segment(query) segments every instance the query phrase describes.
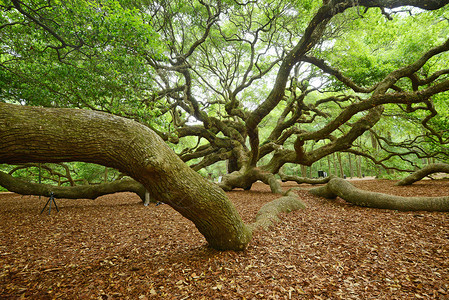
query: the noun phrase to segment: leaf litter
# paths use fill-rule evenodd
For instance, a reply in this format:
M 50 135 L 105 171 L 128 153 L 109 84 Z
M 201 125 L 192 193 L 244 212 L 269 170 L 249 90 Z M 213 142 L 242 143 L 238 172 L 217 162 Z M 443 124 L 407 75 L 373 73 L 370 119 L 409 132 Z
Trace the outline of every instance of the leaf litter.
M 449 299 L 449 213 L 429 212 L 404 212 L 356 207 L 339 199 L 332 201 L 309 195 L 306 190 L 299 190 L 299 195 L 307 205 L 307 209 L 281 215 L 281 221 L 272 226 L 268 231 L 258 230 L 246 250 L 242 252 L 227 251 L 221 252 L 208 248 L 205 241 L 191 222 L 166 205 L 144 207 L 134 194 L 122 193 L 100 197 L 96 200 L 78 200 L 56 199 L 60 210 L 39 214 L 47 199 L 7 193 L 0 194 L 0 299 Z M 433 196 L 449 195 L 449 180 L 425 180 L 406 187 L 394 186 L 395 181 L 381 180 L 352 181 L 357 187 L 373 191 L 406 196 L 414 195 Z M 256 182 L 251 191 L 236 190 L 228 193 L 246 223 L 253 221 L 258 209 L 278 196 L 269 193 L 269 187 Z M 295 187 L 296 183 L 286 182 L 284 188 Z M 300 185 L 305 189 L 312 186 Z

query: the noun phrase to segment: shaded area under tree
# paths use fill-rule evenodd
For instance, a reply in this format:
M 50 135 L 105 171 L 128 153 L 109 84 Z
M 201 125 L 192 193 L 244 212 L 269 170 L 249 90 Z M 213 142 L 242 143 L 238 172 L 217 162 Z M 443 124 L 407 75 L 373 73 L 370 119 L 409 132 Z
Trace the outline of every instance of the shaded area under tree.
M 343 201 L 328 201 L 300 189 L 299 194 L 310 209 L 280 216 L 282 226 L 271 226 L 270 232 L 256 231 L 250 244 L 244 252 L 219 251 L 206 247 L 206 242 L 192 223 L 165 204 L 150 210 L 141 205 L 139 198 L 129 192 L 103 196 L 96 201 L 59 199 L 58 204 L 62 209 L 58 214 L 38 215 L 44 199 L 13 194 L 0 194 L 0 228 L 7 228 L 0 237 L 0 298 L 23 298 L 38 299 L 55 298 L 68 299 L 129 298 L 218 299 L 266 298 L 295 299 L 333 299 L 346 298 L 350 295 L 365 299 L 445 299 L 449 294 L 449 242 L 448 214 L 444 213 L 420 212 L 403 212 L 362 208 Z M 421 182 L 405 187 L 399 187 L 386 180 L 361 180 L 352 182 L 360 189 L 378 191 L 405 196 L 410 193 L 431 197 L 449 194 L 448 180 L 437 180 Z M 263 205 L 277 198 L 265 184 L 256 182 L 251 191 L 237 190 L 226 193 L 246 223 L 252 220 Z M 281 184 L 284 189 L 296 187 L 296 183 L 289 182 Z

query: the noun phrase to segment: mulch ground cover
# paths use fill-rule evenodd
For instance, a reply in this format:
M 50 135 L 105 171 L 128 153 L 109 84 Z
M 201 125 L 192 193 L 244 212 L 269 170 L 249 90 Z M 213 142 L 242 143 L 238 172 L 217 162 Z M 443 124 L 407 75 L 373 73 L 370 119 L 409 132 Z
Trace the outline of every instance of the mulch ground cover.
M 308 209 L 282 215 L 281 220 L 267 231 L 257 231 L 247 249 L 242 252 L 227 251 L 221 252 L 208 248 L 205 240 L 197 231 L 193 224 L 166 205 L 144 207 L 138 197 L 128 192 L 101 197 L 96 200 L 77 200 L 55 199 L 61 211 L 40 212 L 48 199 L 14 194 L 0 194 L 0 299 L 449 299 L 449 213 L 433 212 L 403 212 L 355 207 L 339 199 L 332 201 L 309 195 L 304 189 L 299 192 Z M 449 180 L 424 180 L 407 187 L 395 187 L 394 181 L 382 180 L 351 181 L 358 187 L 373 191 L 406 196 L 438 196 L 449 195 Z M 256 183 L 251 191 L 232 191 L 227 194 L 235 204 L 245 222 L 252 222 L 258 209 L 265 203 L 276 198 L 265 185 Z M 293 182 L 284 183 L 285 188 L 299 186 Z M 303 189 L 312 186 L 300 185 Z

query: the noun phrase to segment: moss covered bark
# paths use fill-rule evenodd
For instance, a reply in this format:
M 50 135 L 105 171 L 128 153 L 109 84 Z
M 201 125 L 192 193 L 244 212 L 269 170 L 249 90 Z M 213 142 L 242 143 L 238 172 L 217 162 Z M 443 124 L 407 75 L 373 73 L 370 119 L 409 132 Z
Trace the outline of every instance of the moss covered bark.
M 315 195 L 331 199 L 339 197 L 355 205 L 366 207 L 407 211 L 449 211 L 449 196 L 445 197 L 403 197 L 367 191 L 362 190 L 355 187 L 345 180 L 333 177 L 327 185 L 311 189 L 309 192 Z
M 445 173 L 449 174 L 449 164 L 440 163 L 436 163 L 434 164 L 430 164 L 419 170 L 411 174 L 397 183 L 397 185 L 402 186 L 409 185 L 422 179 L 425 177 L 435 173 Z

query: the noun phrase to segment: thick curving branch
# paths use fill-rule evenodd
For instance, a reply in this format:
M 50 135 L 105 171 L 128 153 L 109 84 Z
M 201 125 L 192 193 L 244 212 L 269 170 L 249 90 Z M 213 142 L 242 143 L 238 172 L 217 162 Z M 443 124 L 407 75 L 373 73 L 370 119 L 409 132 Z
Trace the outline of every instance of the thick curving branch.
M 184 163 L 165 143 L 158 135 L 148 128 L 134 121 L 104 113 L 85 110 L 44 108 L 24 106 L 0 103 L 0 163 L 14 164 L 32 162 L 48 162 L 81 161 L 95 163 L 115 168 L 128 175 L 144 185 L 154 199 L 166 203 L 193 222 L 206 239 L 211 247 L 223 250 L 243 250 L 251 239 L 251 230 L 244 224 L 235 208 L 221 189 L 204 179 Z
M 441 197 L 404 197 L 373 192 L 361 190 L 355 187 L 347 181 L 339 178 L 333 177 L 326 185 L 308 190 L 310 193 L 314 195 L 332 199 L 339 197 L 346 201 L 359 206 L 384 209 L 388 209 L 404 211 L 449 211 L 449 196 Z
M 443 7 L 448 4 L 448 0 L 361 0 L 357 1 L 359 5 L 367 7 L 374 7 L 393 8 L 403 6 L 412 6 L 427 10 L 435 10 Z
M 401 186 L 410 185 L 420 180 L 429 175 L 436 173 L 448 173 L 449 175 L 449 164 L 441 163 L 436 163 L 434 164 L 430 164 L 415 172 L 411 174 L 397 183 L 396 185 Z

